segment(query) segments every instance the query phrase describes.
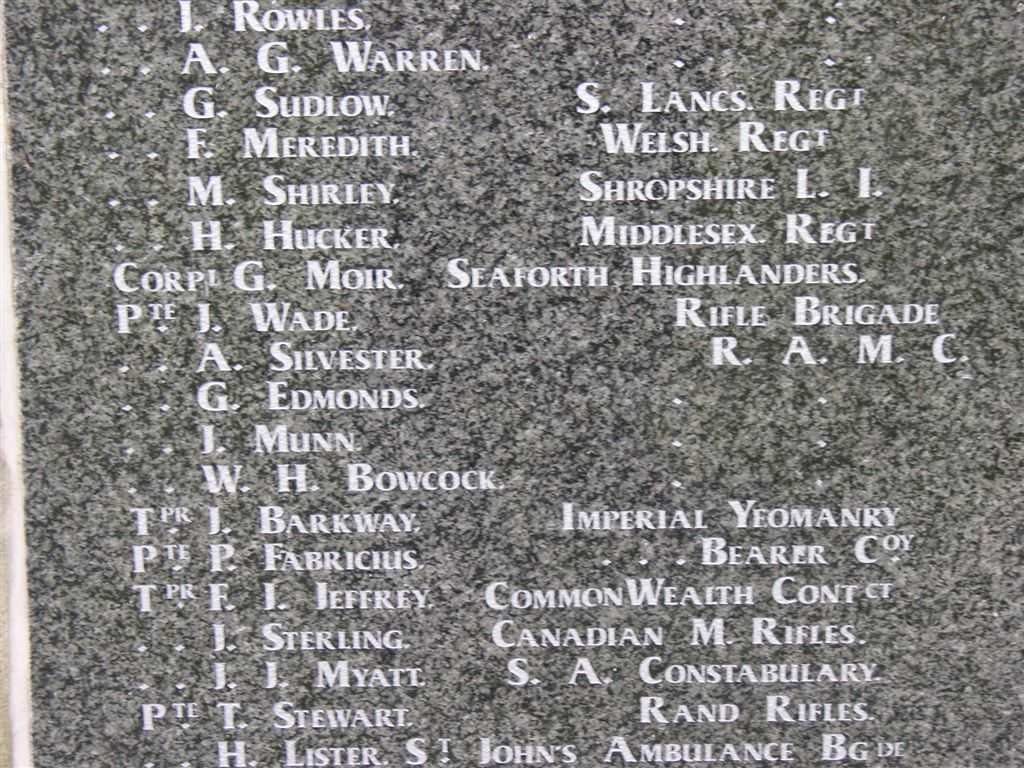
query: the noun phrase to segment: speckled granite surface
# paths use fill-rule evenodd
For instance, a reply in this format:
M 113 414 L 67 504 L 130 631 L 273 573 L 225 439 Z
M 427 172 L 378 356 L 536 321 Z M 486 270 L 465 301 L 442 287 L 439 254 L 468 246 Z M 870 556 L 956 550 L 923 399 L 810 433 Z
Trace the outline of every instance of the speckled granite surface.
M 234 765 L 242 741 L 247 765 L 361 764 L 304 762 L 306 747 L 367 746 L 390 765 L 414 765 L 417 743 L 429 752 L 428 764 L 480 765 L 481 742 L 561 745 L 556 761 L 622 765 L 608 750 L 613 736 L 637 743 L 792 743 L 798 766 L 819 765 L 823 733 L 871 743 L 903 742 L 906 757 L 832 763 L 942 768 L 1002 768 L 1023 764 L 1021 437 L 1021 9 L 1015 2 L 583 2 L 363 2 L 364 31 L 235 32 L 230 3 L 193 3 L 195 31 L 182 34 L 177 3 L 7 2 L 33 652 L 34 750 L 36 768 Z M 493 610 L 484 597 L 495 581 L 526 589 L 613 587 L 647 576 L 683 586 L 750 585 L 755 604 Z M 853 264 L 862 282 L 846 285 L 631 286 L 630 260 L 651 255 L 683 265 Z M 669 685 L 644 682 L 639 665 L 653 655 L 673 664 L 877 664 L 874 683 Z M 578 176 L 590 170 L 610 179 L 769 177 L 779 180 L 773 201 L 584 202 Z M 283 134 L 410 135 L 413 155 L 362 159 L 246 159 L 242 129 L 274 126 Z M 585 216 L 639 223 L 744 222 L 765 242 L 720 247 L 580 245 Z M 480 71 L 339 74 L 329 43 L 365 40 L 383 49 L 480 49 Z M 793 328 L 788 320 L 798 295 L 836 303 L 939 303 L 938 325 Z M 458 258 L 475 267 L 607 265 L 608 287 L 452 289 L 445 265 Z M 899 507 L 892 528 L 737 529 L 729 499 L 786 508 Z M 421 349 L 430 370 L 273 372 L 269 347 L 282 340 L 304 349 Z M 520 627 L 660 627 L 660 647 L 497 648 L 491 629 L 505 619 Z M 260 505 L 280 505 L 295 513 L 416 514 L 413 532 L 362 536 L 260 533 Z M 496 491 L 352 493 L 345 481 L 351 463 L 398 470 L 494 470 Z M 263 84 L 285 94 L 376 94 L 389 96 L 391 115 L 345 119 L 260 119 L 252 94 Z M 299 388 L 416 389 L 419 409 L 270 411 L 268 380 Z M 279 173 L 290 181 L 394 184 L 393 205 L 273 208 L 263 203 L 262 179 Z M 371 573 L 265 571 L 265 544 L 301 551 L 407 550 L 422 568 Z M 288 219 L 304 227 L 386 227 L 391 250 L 315 252 L 264 250 L 263 221 Z M 586 509 L 706 510 L 704 530 L 561 531 L 563 503 Z M 302 630 L 400 629 L 401 649 L 350 652 L 270 650 L 262 633 L 270 622 Z M 608 155 L 600 123 L 714 133 L 718 153 Z M 700 537 L 724 537 L 732 546 L 821 545 L 828 565 L 701 565 Z M 408 709 L 404 728 L 284 728 L 272 708 L 286 701 L 298 708 Z M 299 456 L 254 454 L 254 424 L 351 435 L 359 451 Z M 257 332 L 251 302 L 351 312 L 355 332 Z M 153 270 L 217 270 L 221 285 L 182 294 L 124 293 L 112 277 L 125 261 Z M 427 610 L 316 611 L 314 583 L 340 590 L 430 590 Z M 750 111 L 641 115 L 641 82 L 664 92 L 745 91 Z M 307 291 L 307 260 L 337 258 L 341 265 L 392 269 L 399 291 Z M 770 588 L 783 575 L 809 585 L 891 584 L 893 599 L 779 606 Z M 774 112 L 772 83 L 793 78 L 806 88 L 864 88 L 864 106 L 840 111 Z M 761 120 L 773 130 L 830 129 L 832 138 L 821 152 L 737 152 L 740 121 Z M 419 669 L 423 687 L 316 688 L 317 663 L 344 660 L 364 668 Z M 677 325 L 677 298 L 719 305 L 765 306 L 768 327 L 711 329 Z M 854 644 L 753 645 L 750 625 L 758 617 L 786 624 L 853 626 Z M 806 702 L 863 703 L 867 722 L 767 722 L 765 697 L 779 694 Z M 785 243 L 785 216 L 876 223 L 873 239 L 828 245 Z M 641 723 L 641 697 L 663 696 L 667 713 L 680 705 L 736 704 L 737 723 Z M 853 545 L 865 534 L 914 536 L 910 549 L 858 563 Z M 234 205 L 189 207 L 188 176 L 217 176 Z M 241 465 L 247 493 L 209 494 L 201 465 Z M 118 330 L 117 305 L 169 304 L 178 317 Z M 857 365 L 859 334 L 892 333 L 895 363 Z M 229 286 L 235 264 L 258 259 L 274 288 L 247 294 Z M 276 464 L 306 462 L 318 491 L 279 494 Z M 188 89 L 210 86 L 224 117 L 201 121 L 182 112 Z M 731 646 L 692 646 L 693 618 L 724 617 Z M 231 251 L 193 251 L 191 222 L 217 219 Z M 256 51 L 283 40 L 299 73 L 261 74 Z M 750 365 L 710 365 L 712 336 L 735 336 Z M 220 380 L 238 410 L 207 413 L 197 403 L 197 388 Z M 781 364 L 793 335 L 801 335 L 822 365 Z M 142 535 L 133 508 L 188 507 L 188 519 L 153 517 Z M 217 71 L 182 73 L 190 43 L 201 43 Z M 589 658 L 603 684 L 567 684 L 579 657 Z M 795 177 L 801 167 L 829 198 L 797 200 Z M 508 685 L 511 658 L 525 658 L 538 685 Z M 608 111 L 585 114 L 576 88 L 589 81 Z M 870 166 L 880 198 L 856 198 L 857 169 Z M 198 127 L 214 156 L 189 158 L 186 130 Z M 235 571 L 211 571 L 210 551 L 231 544 Z M 221 333 L 196 334 L 197 305 L 206 303 Z M 939 334 L 955 334 L 948 365 L 932 355 Z M 217 584 L 226 584 L 234 611 L 210 611 Z M 222 454 L 204 456 L 202 425 L 213 425 Z M 273 582 L 283 609 L 265 612 L 263 584 Z M 196 599 L 166 599 L 166 585 L 192 585 Z M 215 338 L 231 370 L 202 357 Z M 140 613 L 140 586 L 153 584 L 153 611 Z M 165 546 L 188 545 L 191 560 L 167 560 Z M 265 689 L 267 661 L 289 687 Z M 211 504 L 231 533 L 209 533 Z M 225 729 L 229 702 L 248 728 Z M 217 691 L 217 664 L 233 686 Z M 219 625 L 233 651 L 215 645 Z

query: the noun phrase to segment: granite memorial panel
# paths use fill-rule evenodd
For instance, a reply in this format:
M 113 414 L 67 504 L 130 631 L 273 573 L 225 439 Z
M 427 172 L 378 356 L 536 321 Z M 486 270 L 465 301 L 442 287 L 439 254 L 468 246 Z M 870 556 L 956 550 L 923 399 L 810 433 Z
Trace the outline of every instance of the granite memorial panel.
M 738 0 L 599 2 L 272 2 L 7 0 L 5 12 L 29 613 L 30 669 L 31 740 L 16 737 L 15 768 L 235 768 L 267 766 L 750 765 L 995 768 L 1024 765 L 1022 555 L 1021 89 L 1023 4 L 1013 2 Z

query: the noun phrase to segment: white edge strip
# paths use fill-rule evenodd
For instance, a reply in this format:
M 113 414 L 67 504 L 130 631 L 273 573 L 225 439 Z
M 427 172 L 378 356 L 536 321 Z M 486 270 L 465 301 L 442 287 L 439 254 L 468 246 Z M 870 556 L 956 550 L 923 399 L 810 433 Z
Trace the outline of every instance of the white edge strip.
M 31 743 L 31 705 L 29 619 L 25 533 L 25 491 L 22 472 L 19 379 L 17 347 L 17 323 L 14 299 L 13 245 L 9 140 L 10 132 L 7 109 L 6 18 L 4 3 L 0 0 L 0 456 L 3 466 L 6 500 L 2 507 L 6 511 L 8 627 L 8 688 L 10 713 L 11 765 L 15 768 L 32 768 Z

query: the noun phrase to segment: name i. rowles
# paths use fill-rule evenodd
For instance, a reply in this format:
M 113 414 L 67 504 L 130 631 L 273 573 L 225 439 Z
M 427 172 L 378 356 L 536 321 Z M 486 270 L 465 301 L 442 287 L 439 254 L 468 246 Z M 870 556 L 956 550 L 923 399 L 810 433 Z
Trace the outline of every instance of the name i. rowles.
M 284 175 L 271 175 L 263 178 L 261 185 L 265 195 L 262 202 L 269 206 L 344 206 L 357 205 L 368 206 L 389 205 L 394 202 L 394 191 L 395 185 L 377 182 L 289 182 Z
M 562 530 L 593 530 L 597 531 L 622 530 L 706 529 L 703 510 L 693 510 L 689 512 L 682 510 L 577 510 L 572 502 L 564 502 L 562 506 L 561 526 Z
M 274 2 L 274 7 L 266 7 L 257 0 L 236 0 L 232 3 L 233 27 L 236 32 L 256 31 L 260 32 L 317 31 L 339 31 L 358 32 L 368 28 L 369 23 L 362 8 L 280 7 Z

